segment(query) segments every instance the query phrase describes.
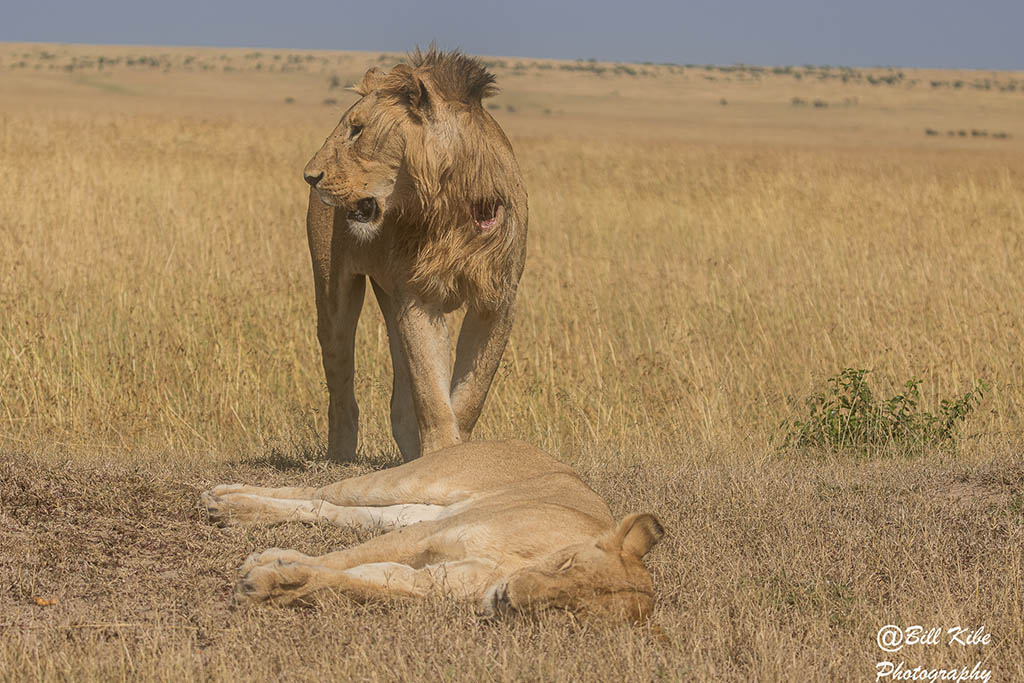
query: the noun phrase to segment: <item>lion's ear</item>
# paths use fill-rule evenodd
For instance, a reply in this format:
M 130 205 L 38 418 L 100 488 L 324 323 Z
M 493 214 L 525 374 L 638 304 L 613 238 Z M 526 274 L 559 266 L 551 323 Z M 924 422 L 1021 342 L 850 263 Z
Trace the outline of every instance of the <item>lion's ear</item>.
M 433 99 L 429 94 L 425 83 L 420 77 L 414 77 L 407 91 L 410 105 L 413 111 L 423 119 L 430 118 L 433 107 Z
M 352 90 L 363 97 L 377 88 L 387 73 L 376 67 L 371 67 L 364 75 L 360 83 L 350 88 Z

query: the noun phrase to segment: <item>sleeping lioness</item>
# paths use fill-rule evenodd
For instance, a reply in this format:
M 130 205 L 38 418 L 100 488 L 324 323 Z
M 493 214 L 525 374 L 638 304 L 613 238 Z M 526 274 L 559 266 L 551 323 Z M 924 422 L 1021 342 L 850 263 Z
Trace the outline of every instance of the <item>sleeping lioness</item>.
M 201 495 L 212 520 L 223 525 L 273 524 L 291 521 L 319 522 L 390 530 L 354 547 L 317 557 L 275 548 L 251 555 L 241 567 L 234 594 L 240 600 L 286 604 L 306 602 L 321 591 L 336 591 L 360 601 L 390 596 L 424 597 L 434 593 L 478 603 L 486 614 L 556 609 L 639 622 L 649 615 L 654 604 L 652 578 L 641 559 L 664 535 L 660 523 L 651 513 L 632 514 L 616 524 L 605 502 L 569 468 L 537 449 L 519 441 L 461 443 L 395 468 L 345 480 L 320 488 L 263 488 L 233 484 L 218 486 Z

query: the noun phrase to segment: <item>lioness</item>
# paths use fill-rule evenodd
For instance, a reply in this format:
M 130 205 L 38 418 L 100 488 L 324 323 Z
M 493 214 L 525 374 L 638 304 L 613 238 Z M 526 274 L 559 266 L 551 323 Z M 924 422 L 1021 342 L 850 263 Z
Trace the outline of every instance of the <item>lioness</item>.
M 527 227 L 527 196 L 510 143 L 481 101 L 496 91 L 494 77 L 476 60 L 457 52 L 439 52 L 433 48 L 386 72 L 371 68 L 354 89 L 360 96 L 303 171 L 311 189 L 306 221 L 314 275 L 319 339 L 330 398 L 328 456 L 337 461 L 352 461 L 356 450 L 358 409 L 353 389 L 355 332 L 368 275 L 387 326 L 394 373 L 391 407 L 392 432 L 405 461 L 470 438 L 510 333 L 515 295 L 524 264 Z M 449 332 L 443 315 L 464 305 L 467 309 L 457 344 L 454 371 L 451 366 Z
M 654 601 L 651 575 L 640 560 L 663 535 L 661 524 L 650 514 L 631 514 L 616 525 L 605 502 L 579 479 L 573 470 L 521 441 L 461 443 L 396 468 L 349 479 L 321 488 L 263 488 L 240 485 L 220 485 L 201 495 L 212 520 L 221 524 L 268 524 L 292 521 L 327 521 L 338 525 L 398 528 L 351 548 L 314 558 L 295 551 L 273 549 L 251 555 L 242 566 L 234 595 L 242 600 L 288 604 L 308 601 L 317 591 L 334 590 L 361 601 L 386 596 L 423 597 L 434 593 L 477 602 L 489 614 L 557 608 L 578 613 L 639 621 L 650 614 Z

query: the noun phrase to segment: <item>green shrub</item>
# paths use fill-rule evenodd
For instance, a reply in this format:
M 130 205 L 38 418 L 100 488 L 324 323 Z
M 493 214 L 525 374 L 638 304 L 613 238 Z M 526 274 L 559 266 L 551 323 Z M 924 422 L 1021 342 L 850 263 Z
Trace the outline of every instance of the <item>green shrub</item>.
M 827 380 L 825 389 L 804 399 L 806 418 L 784 422 L 783 447 L 811 447 L 835 450 L 854 449 L 864 452 L 876 451 L 885 447 L 896 446 L 908 453 L 914 453 L 926 446 L 950 446 L 956 443 L 962 423 L 978 406 L 988 387 L 983 381 L 976 381 L 974 387 L 962 395 L 941 401 L 937 415 L 920 408 L 920 379 L 913 378 L 904 383 L 902 392 L 880 401 L 867 383 L 869 370 L 846 368 Z

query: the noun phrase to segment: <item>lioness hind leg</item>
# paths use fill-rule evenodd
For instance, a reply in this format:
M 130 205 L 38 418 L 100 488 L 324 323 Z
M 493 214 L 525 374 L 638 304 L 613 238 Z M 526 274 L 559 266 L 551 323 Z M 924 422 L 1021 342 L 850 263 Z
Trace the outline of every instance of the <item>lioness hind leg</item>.
M 312 523 L 324 521 L 340 526 L 356 526 L 366 528 L 382 528 L 407 526 L 418 522 L 439 519 L 449 513 L 449 506 L 422 504 L 401 504 L 385 506 L 337 506 L 324 500 L 275 498 L 242 492 L 215 493 L 216 489 L 201 496 L 212 521 L 222 526 L 241 525 L 274 524 L 294 521 Z
M 213 495 L 218 496 L 231 493 L 242 493 L 271 498 L 294 499 L 314 499 L 318 497 L 319 489 L 308 487 L 263 487 L 240 484 L 221 484 L 214 487 L 208 491 Z

